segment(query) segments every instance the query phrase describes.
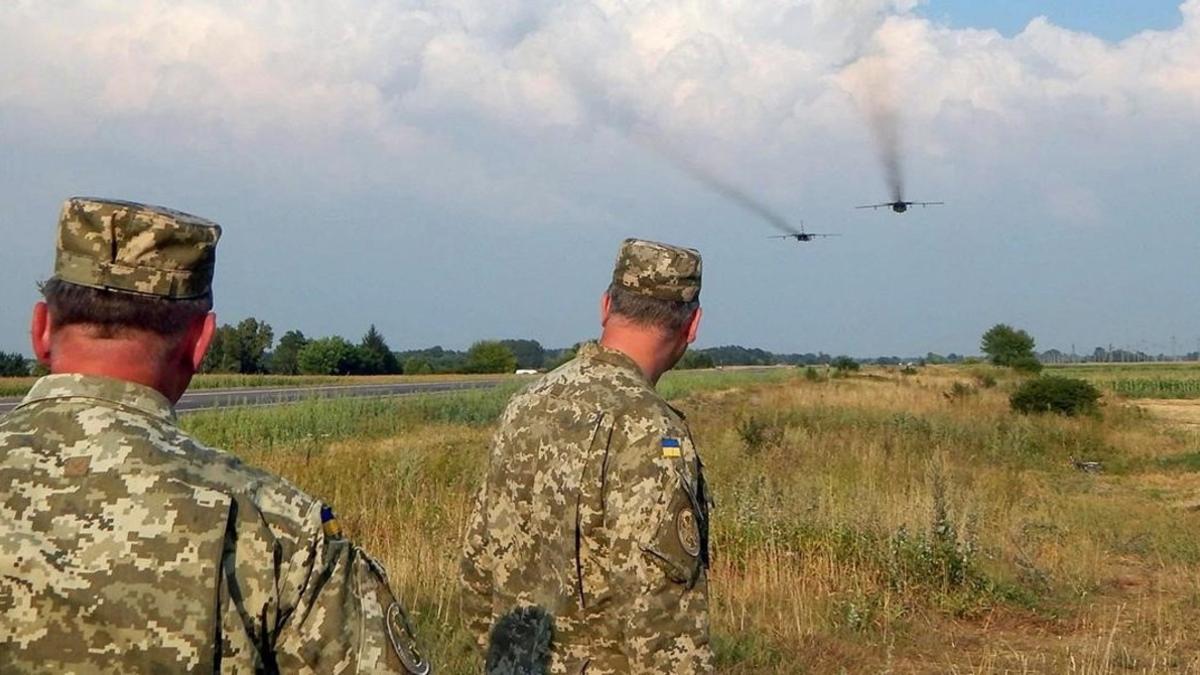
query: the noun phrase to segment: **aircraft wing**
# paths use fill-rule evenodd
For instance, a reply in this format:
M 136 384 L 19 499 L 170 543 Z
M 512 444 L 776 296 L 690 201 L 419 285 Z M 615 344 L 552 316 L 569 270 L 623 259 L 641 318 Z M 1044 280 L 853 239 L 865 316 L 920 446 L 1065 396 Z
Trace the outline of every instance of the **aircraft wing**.
M 938 201 L 936 202 L 910 202 L 909 204 L 913 206 L 922 206 L 922 207 L 938 205 L 944 205 L 945 202 Z
M 809 236 L 826 238 L 831 237 L 839 237 L 843 235 L 839 233 L 810 233 Z
M 857 209 L 867 209 L 889 208 L 894 205 L 890 203 L 886 203 L 884 204 L 866 205 L 854 207 Z

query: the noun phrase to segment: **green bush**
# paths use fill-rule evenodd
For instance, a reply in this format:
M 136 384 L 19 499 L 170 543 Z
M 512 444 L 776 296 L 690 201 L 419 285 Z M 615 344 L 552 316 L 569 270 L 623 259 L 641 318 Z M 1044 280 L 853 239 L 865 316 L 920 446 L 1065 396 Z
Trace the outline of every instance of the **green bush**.
M 1047 376 L 1030 380 L 1022 385 L 1010 398 L 1010 405 L 1014 411 L 1024 413 L 1036 413 L 1051 412 L 1069 416 L 1092 413 L 1096 411 L 1101 394 L 1094 386 L 1083 380 L 1053 376 Z
M 831 364 L 834 369 L 840 373 L 847 373 L 860 370 L 860 364 L 855 360 L 848 356 L 839 356 L 832 361 Z
M 1035 356 L 1030 355 L 1019 357 L 1013 360 L 1010 365 L 1015 370 L 1019 372 L 1031 374 L 1039 374 L 1043 369 L 1043 365 Z

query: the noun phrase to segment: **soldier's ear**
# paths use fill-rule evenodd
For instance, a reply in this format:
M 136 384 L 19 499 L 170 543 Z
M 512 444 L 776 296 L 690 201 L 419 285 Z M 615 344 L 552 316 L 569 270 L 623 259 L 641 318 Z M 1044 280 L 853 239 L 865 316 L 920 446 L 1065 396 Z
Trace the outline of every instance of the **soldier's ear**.
M 605 327 L 611 315 L 611 299 L 609 294 L 606 290 L 601 296 L 600 307 L 600 319 L 601 327 Z
M 687 344 L 692 344 L 696 339 L 703 312 L 702 308 L 697 307 L 691 317 L 687 326 Z
M 199 372 L 205 356 L 212 342 L 216 329 L 216 313 L 208 312 L 200 324 L 194 339 L 191 343 L 190 350 L 190 360 L 194 372 Z
M 31 322 L 31 341 L 34 355 L 41 364 L 48 367 L 50 363 L 51 349 L 52 318 L 49 311 L 48 306 L 44 301 L 38 301 L 34 307 Z

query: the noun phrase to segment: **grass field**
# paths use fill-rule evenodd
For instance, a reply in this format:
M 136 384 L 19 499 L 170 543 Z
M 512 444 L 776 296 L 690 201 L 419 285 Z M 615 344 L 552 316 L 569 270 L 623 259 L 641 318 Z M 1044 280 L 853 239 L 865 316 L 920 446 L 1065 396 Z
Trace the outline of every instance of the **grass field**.
M 1091 364 L 1049 367 L 1048 372 L 1055 374 L 1085 379 L 1110 392 L 1128 398 L 1182 399 L 1200 399 L 1200 363 L 1192 362 L 1174 363 L 1130 364 Z
M 396 382 L 414 382 L 460 381 L 475 379 L 495 379 L 498 375 L 428 375 L 402 376 L 286 376 L 264 375 L 212 374 L 204 374 L 193 378 L 190 390 L 199 390 L 241 388 L 287 387 L 333 385 L 374 384 Z M 0 397 L 24 396 L 37 378 L 0 378 Z
M 721 673 L 1200 673 L 1200 480 L 1200 436 L 1111 399 L 1099 418 L 1014 417 L 1006 405 L 1014 381 L 973 370 L 938 367 L 911 376 L 876 368 L 845 379 L 796 371 L 672 373 L 660 387 L 688 414 L 715 493 L 712 619 Z M 282 474 L 335 505 L 349 532 L 385 563 L 397 588 L 418 617 L 421 633 L 443 673 L 475 673 L 479 666 L 458 621 L 457 555 L 472 492 L 481 477 L 489 434 L 514 385 L 501 390 L 389 401 L 345 400 L 191 415 L 183 423 L 200 437 Z M 1102 462 L 1101 474 L 1080 473 L 1071 460 Z

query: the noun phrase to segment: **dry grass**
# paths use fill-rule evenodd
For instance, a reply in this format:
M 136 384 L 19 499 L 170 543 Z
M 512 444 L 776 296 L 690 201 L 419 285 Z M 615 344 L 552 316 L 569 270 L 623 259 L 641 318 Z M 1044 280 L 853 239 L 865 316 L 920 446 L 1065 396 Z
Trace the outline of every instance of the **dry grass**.
M 1200 641 L 1192 628 L 1200 617 L 1200 472 L 1199 434 L 1112 402 L 1100 418 L 1017 417 L 1007 410 L 1008 380 L 991 387 L 981 372 L 932 367 L 912 376 L 877 369 L 847 379 L 805 379 L 794 372 L 685 374 L 664 385 L 687 413 L 706 461 L 717 502 L 714 527 L 713 627 L 722 673 L 1200 673 Z M 419 617 L 420 629 L 443 673 L 476 673 L 477 663 L 458 621 L 456 570 L 461 532 L 495 415 L 512 389 L 419 401 L 321 402 L 293 412 L 264 410 L 196 416 L 185 422 L 203 437 L 236 445 L 249 461 L 277 471 L 336 505 L 349 531 L 386 564 L 398 590 Z M 1102 461 L 1099 475 L 1078 472 L 1071 460 Z

